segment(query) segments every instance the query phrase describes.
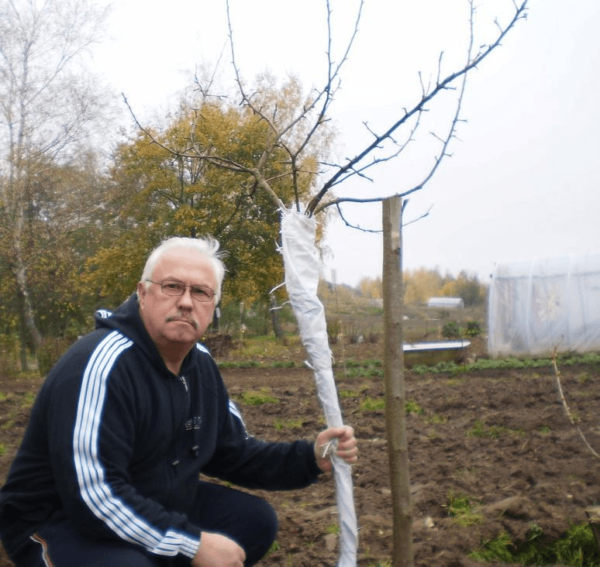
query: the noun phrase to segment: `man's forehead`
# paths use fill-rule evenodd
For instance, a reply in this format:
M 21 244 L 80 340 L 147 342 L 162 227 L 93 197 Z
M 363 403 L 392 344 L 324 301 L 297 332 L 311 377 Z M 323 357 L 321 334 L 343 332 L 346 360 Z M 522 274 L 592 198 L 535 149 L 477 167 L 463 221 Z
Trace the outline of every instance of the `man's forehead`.
M 155 273 L 159 271 L 182 272 L 197 270 L 204 270 L 209 269 L 214 276 L 214 270 L 210 261 L 205 255 L 198 251 L 191 249 L 182 247 L 178 247 L 165 251 L 159 259 L 154 270 Z

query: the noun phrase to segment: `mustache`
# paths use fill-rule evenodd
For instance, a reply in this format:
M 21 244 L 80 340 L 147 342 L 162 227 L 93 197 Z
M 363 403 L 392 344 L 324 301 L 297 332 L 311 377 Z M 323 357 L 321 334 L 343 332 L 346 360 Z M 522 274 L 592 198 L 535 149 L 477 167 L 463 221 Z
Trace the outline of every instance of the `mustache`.
M 166 322 L 169 322 L 177 320 L 183 320 L 189 323 L 196 329 L 198 329 L 199 325 L 199 323 L 193 318 L 183 314 L 183 313 L 179 312 L 175 314 L 170 316 L 166 317 Z

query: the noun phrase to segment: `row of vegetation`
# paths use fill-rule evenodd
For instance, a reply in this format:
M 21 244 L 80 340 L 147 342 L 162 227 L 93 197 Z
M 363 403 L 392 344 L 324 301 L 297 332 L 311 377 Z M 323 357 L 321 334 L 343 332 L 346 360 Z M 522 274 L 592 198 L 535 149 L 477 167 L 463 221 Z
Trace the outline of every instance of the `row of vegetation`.
M 528 359 L 519 359 L 515 358 L 497 359 L 482 358 L 471 362 L 463 364 L 452 362 L 440 362 L 430 366 L 424 365 L 416 365 L 408 369 L 409 373 L 420 375 L 429 374 L 446 374 L 453 375 L 464 374 L 488 370 L 500 370 L 553 369 L 553 362 L 552 358 Z M 383 361 L 379 359 L 364 359 L 358 360 L 351 358 L 346 360 L 334 361 L 333 368 L 344 371 L 344 376 L 348 378 L 359 377 L 374 377 L 383 376 Z M 253 360 L 224 360 L 218 363 L 222 369 L 234 368 L 286 368 L 303 367 L 303 363 L 293 361 Z M 600 366 L 600 353 L 594 353 L 580 354 L 572 353 L 557 355 L 557 363 L 559 367 L 587 366 Z M 590 377 L 586 372 L 581 375 Z

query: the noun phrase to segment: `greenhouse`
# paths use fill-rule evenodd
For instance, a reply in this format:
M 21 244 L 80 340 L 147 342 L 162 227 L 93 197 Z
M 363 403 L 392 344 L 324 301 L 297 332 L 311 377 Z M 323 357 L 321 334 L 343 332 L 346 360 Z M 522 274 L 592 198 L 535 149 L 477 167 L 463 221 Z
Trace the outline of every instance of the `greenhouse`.
M 586 254 L 555 258 L 538 258 L 529 260 L 497 264 L 490 283 L 488 313 L 488 349 L 490 356 L 547 356 L 555 352 L 587 352 L 600 351 L 600 254 Z
M 446 297 L 433 297 L 428 300 L 427 307 L 432 308 L 448 308 L 452 309 L 459 308 L 464 308 L 464 302 L 462 298 Z

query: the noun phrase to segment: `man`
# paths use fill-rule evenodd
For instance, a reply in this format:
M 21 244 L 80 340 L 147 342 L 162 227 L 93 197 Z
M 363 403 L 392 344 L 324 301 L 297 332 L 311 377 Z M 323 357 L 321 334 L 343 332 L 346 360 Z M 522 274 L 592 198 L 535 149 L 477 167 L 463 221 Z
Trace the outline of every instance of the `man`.
M 219 299 L 224 270 L 215 240 L 171 238 L 150 254 L 135 294 L 111 315 L 97 318 L 97 329 L 72 346 L 49 374 L 38 395 L 23 442 L 0 494 L 0 536 L 8 553 L 18 567 L 92 567 L 146 567 L 191 565 L 195 567 L 237 567 L 254 564 L 265 554 L 276 537 L 277 523 L 275 513 L 265 501 L 245 492 L 199 480 L 199 472 L 248 488 L 285 489 L 302 488 L 316 481 L 319 474 L 333 468 L 323 448 L 337 443 L 337 455 L 351 464 L 357 460 L 356 440 L 350 427 L 330 428 L 318 434 L 316 442 L 265 443 L 248 436 L 236 406 L 230 401 L 215 362 L 198 342 L 210 322 Z

